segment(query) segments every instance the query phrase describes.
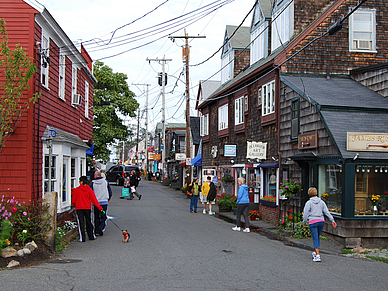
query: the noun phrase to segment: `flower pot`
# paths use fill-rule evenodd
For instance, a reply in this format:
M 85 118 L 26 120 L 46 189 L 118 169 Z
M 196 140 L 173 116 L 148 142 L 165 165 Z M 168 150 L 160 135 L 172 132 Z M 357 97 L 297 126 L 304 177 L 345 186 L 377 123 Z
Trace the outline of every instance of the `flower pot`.
M 260 204 L 265 206 L 272 207 L 276 207 L 276 203 L 275 202 L 271 202 L 266 200 L 260 200 Z

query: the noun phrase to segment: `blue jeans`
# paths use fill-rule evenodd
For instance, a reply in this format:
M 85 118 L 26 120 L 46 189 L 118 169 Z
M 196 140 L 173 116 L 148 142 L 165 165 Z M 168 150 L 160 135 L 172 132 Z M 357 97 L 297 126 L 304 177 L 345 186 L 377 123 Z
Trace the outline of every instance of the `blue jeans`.
M 319 222 L 311 224 L 309 226 L 312 236 L 314 247 L 314 248 L 319 249 L 320 247 L 320 240 L 319 238 L 323 229 L 324 224 L 323 220 L 322 222 Z
M 193 195 L 191 196 L 190 205 L 190 211 L 194 211 L 197 212 L 197 211 L 198 195 Z

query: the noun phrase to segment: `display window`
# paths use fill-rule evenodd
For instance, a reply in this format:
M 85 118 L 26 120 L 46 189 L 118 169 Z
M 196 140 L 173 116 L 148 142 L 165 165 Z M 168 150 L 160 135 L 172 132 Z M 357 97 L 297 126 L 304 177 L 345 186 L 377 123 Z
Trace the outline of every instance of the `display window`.
M 253 193 L 254 195 L 254 203 L 259 203 L 261 186 L 261 170 L 256 168 L 248 168 L 247 184 L 249 193 Z
M 388 198 L 388 166 L 380 165 L 356 165 L 355 178 L 355 210 L 354 214 L 358 216 L 369 215 L 388 215 L 388 206 L 387 202 Z
M 336 164 L 331 165 L 319 165 L 318 178 L 319 182 L 318 191 L 318 195 L 326 204 L 330 212 L 336 214 L 341 214 L 342 189 L 342 178 L 343 180 L 342 171 L 342 165 Z

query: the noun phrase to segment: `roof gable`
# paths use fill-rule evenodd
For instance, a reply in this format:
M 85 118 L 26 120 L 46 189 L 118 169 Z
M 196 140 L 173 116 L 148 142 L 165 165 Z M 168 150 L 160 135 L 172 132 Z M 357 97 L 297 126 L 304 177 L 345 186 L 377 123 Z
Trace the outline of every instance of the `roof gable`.
M 228 52 L 232 49 L 233 50 L 244 49 L 249 50 L 250 38 L 250 27 L 243 26 L 239 27 L 237 26 L 227 25 L 226 27 L 224 39 L 224 47 L 223 45 L 222 55 L 223 55 Z

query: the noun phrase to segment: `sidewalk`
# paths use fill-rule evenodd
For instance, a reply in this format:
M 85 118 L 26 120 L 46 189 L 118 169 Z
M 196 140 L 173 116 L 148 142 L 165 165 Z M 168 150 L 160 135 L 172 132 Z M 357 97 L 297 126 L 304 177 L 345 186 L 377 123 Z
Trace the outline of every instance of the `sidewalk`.
M 273 239 L 281 241 L 290 246 L 306 249 L 313 251 L 313 245 L 312 238 L 302 239 L 296 239 L 279 235 L 277 234 L 278 230 L 277 226 L 260 220 L 250 221 L 250 225 L 253 232 L 257 232 L 267 236 L 269 239 Z M 342 244 L 332 239 L 326 240 L 320 239 L 321 247 L 320 251 L 324 254 L 331 254 L 335 255 L 342 254 L 342 249 L 344 248 Z M 231 223 L 231 229 L 236 223 L 236 215 L 233 214 L 233 212 L 220 212 L 217 204 L 212 205 L 212 210 L 215 214 L 216 217 L 222 219 Z M 177 190 L 161 185 L 161 183 L 147 181 L 148 183 L 152 183 L 158 185 L 164 189 L 176 192 Z M 199 201 L 198 206 L 199 211 L 202 211 L 202 205 Z M 182 197 L 186 196 L 183 192 L 179 192 L 182 193 Z M 323 236 L 327 236 L 324 232 Z M 241 219 L 244 221 L 244 218 Z

